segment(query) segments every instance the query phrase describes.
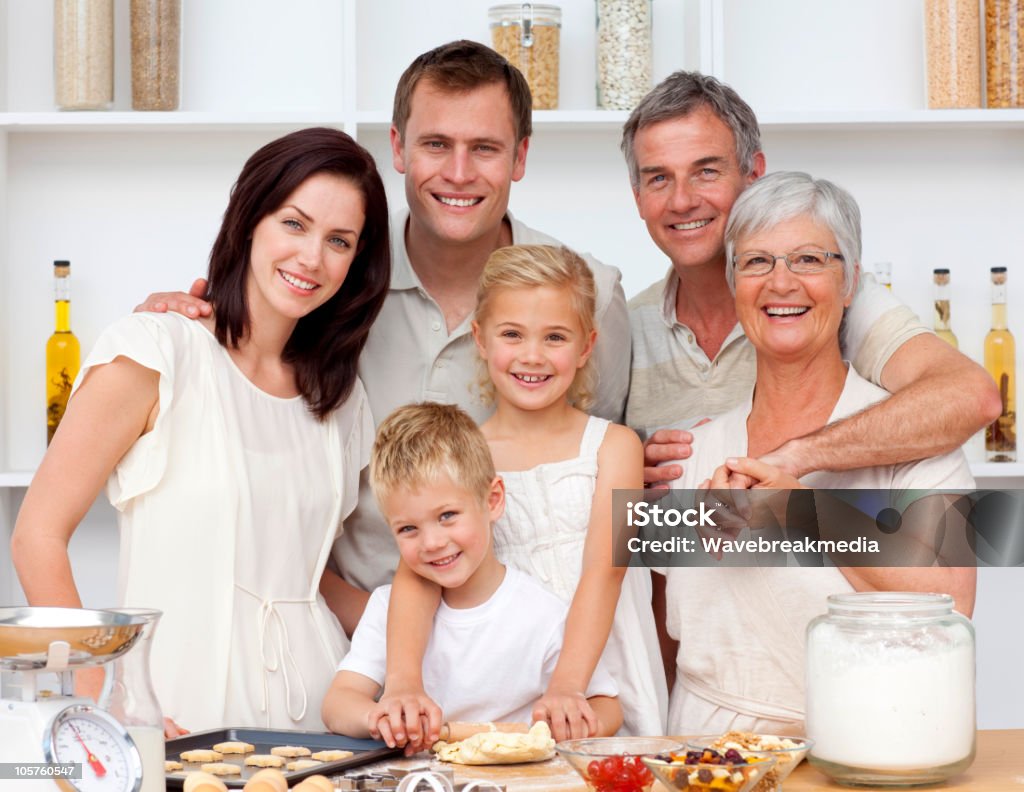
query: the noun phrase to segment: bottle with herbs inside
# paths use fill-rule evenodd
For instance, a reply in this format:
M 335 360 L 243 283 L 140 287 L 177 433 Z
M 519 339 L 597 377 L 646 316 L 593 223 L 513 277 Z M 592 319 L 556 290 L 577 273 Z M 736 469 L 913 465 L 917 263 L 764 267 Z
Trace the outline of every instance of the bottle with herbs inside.
M 178 108 L 179 98 L 180 37 L 181 27 L 181 0 L 131 0 L 130 7 L 132 93 L 132 106 L 134 110 L 172 111 Z
M 949 298 L 950 286 L 950 270 L 945 268 L 938 268 L 933 270 L 934 296 L 934 306 L 933 329 L 937 336 L 951 345 L 954 349 L 958 349 L 958 341 L 950 326 L 950 302 Z
M 987 427 L 985 434 L 986 462 L 1016 462 L 1015 389 L 1015 341 L 1007 326 L 1006 286 L 1007 267 L 992 267 L 991 271 L 992 291 L 992 328 L 986 336 L 984 344 L 984 365 L 995 381 L 1000 393 L 1002 408 L 1000 417 Z
M 70 327 L 70 263 L 65 260 L 54 261 L 55 330 L 47 342 L 46 357 L 47 445 L 51 441 L 64 414 L 73 384 L 80 368 L 80 346 Z

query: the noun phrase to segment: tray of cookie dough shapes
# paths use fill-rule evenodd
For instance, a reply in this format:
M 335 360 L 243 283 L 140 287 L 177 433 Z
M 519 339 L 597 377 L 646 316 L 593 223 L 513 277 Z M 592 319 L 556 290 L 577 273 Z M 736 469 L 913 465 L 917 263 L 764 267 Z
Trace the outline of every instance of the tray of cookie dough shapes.
M 381 742 L 363 739 L 354 739 L 331 733 L 243 728 L 225 728 L 191 734 L 165 742 L 167 789 L 182 789 L 189 772 L 202 771 L 214 774 L 229 788 L 241 789 L 254 774 L 268 767 L 274 767 L 284 774 L 290 786 L 303 779 L 317 774 L 329 776 L 400 754 L 402 749 L 391 749 Z

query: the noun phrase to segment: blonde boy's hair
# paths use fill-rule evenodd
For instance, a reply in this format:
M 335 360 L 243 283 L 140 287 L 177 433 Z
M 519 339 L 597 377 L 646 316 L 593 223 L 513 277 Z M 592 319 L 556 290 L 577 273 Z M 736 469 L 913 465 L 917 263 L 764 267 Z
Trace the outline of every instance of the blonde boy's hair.
M 370 478 L 372 491 L 379 504 L 397 492 L 429 486 L 443 472 L 453 483 L 485 502 L 496 474 L 489 447 L 477 424 L 459 406 L 428 402 L 400 406 L 378 426 L 370 460 Z
M 543 245 L 514 245 L 496 249 L 487 260 L 478 287 L 475 320 L 482 325 L 487 317 L 495 295 L 504 289 L 527 289 L 541 287 L 565 288 L 569 291 L 572 306 L 586 337 L 595 329 L 596 289 L 592 272 L 584 259 L 569 248 Z M 593 354 L 577 372 L 567 394 L 569 402 L 585 412 L 593 405 L 597 376 Z M 485 403 L 492 403 L 495 395 L 494 388 L 487 371 L 486 364 L 481 358 L 478 384 Z

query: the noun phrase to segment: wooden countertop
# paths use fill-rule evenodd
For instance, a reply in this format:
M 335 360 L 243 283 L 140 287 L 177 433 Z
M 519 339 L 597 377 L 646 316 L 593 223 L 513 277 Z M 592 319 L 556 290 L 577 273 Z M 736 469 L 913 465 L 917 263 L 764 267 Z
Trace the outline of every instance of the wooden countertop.
M 956 790 L 960 792 L 1024 792 L 1024 729 L 982 731 L 978 733 L 976 759 L 966 772 L 944 784 L 926 788 L 930 790 Z M 546 762 L 528 765 L 477 767 L 454 766 L 457 780 L 480 779 L 506 785 L 507 792 L 586 792 L 586 787 L 582 780 L 563 759 L 556 757 Z M 812 792 L 816 790 L 837 790 L 848 789 L 834 783 L 805 761 L 793 773 L 784 783 L 785 792 Z M 386 761 L 375 767 L 424 765 L 423 758 Z M 663 792 L 664 787 L 656 783 L 654 792 Z

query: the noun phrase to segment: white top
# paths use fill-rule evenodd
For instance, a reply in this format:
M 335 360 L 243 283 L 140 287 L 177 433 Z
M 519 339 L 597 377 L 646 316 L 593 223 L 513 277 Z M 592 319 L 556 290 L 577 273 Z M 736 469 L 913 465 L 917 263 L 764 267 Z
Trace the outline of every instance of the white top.
M 562 647 L 566 606 L 529 576 L 509 567 L 500 586 L 486 602 L 473 608 L 454 609 L 442 601 L 436 613 L 423 661 L 424 690 L 440 707 L 446 720 L 532 722 L 532 705 L 544 693 Z M 358 673 L 382 685 L 385 677 L 386 625 L 391 585 L 378 587 L 372 594 L 352 640 L 352 648 L 337 669 Z M 586 692 L 586 696 L 616 696 L 616 686 L 607 672 L 599 665 Z
M 827 595 L 854 591 L 838 568 L 750 567 L 714 567 L 667 568 L 667 630 L 680 644 L 677 660 L 677 679 L 672 692 L 667 734 L 708 734 L 738 729 L 766 733 L 791 733 L 803 730 L 804 704 L 805 628 L 811 619 L 827 610 Z M 903 489 L 973 489 L 974 482 L 961 449 L 952 453 L 916 462 L 837 472 L 814 472 L 800 479 L 803 484 L 816 488 L 892 490 L 895 499 Z M 752 405 L 750 394 L 742 405 L 693 430 L 693 457 L 683 462 L 684 475 L 672 488 L 693 489 L 729 456 L 744 457 L 747 451 L 746 423 Z M 832 423 L 889 397 L 888 393 L 863 379 L 850 365 L 845 385 L 828 423 Z
M 90 368 L 123 356 L 159 373 L 159 414 L 154 428 L 132 446 L 113 471 L 106 490 L 118 512 L 121 533 L 119 593 L 124 606 L 160 608 L 164 613 L 154 637 L 150 671 L 164 714 L 191 730 L 230 726 L 323 730 L 319 707 L 348 641 L 317 589 L 342 517 L 355 506 L 359 470 L 367 461 L 374 431 L 362 385 L 357 381 L 349 398 L 325 423 L 316 421 L 301 398 L 277 398 L 255 387 L 234 364 L 227 351 L 201 323 L 177 315 L 135 313 L 115 323 L 101 335 L 81 372 L 80 385 Z
M 573 598 L 582 572 L 583 555 L 598 472 L 598 453 L 610 422 L 590 416 L 582 436 L 578 455 L 572 459 L 539 465 L 526 471 L 500 472 L 506 487 L 505 511 L 494 527 L 494 548 L 502 562 L 533 575 L 568 605 Z M 667 690 L 652 609 L 650 571 L 644 568 L 631 568 L 626 572 L 609 639 L 601 659 L 617 682 L 624 716 L 622 734 L 663 735 L 667 708 Z
M 388 294 L 380 314 L 373 325 L 360 360 L 359 372 L 368 394 L 374 419 L 379 423 L 396 408 L 413 402 L 432 401 L 459 405 L 480 424 L 492 414 L 494 405 L 484 404 L 475 385 L 478 378 L 478 353 L 471 334 L 471 316 L 449 333 L 443 312 L 423 286 L 409 260 L 404 240 L 408 210 L 395 217 L 392 224 L 392 275 Z M 616 421 L 621 417 L 629 382 L 629 320 L 619 270 L 583 254 L 594 275 L 596 290 L 595 318 L 599 336 L 594 355 L 598 378 L 593 413 Z M 346 522 L 346 530 L 335 548 L 334 559 L 347 581 L 368 591 L 391 580 L 398 563 L 398 552 L 364 475 L 357 509 Z M 513 244 L 560 244 L 557 240 L 531 228 L 509 215 Z

